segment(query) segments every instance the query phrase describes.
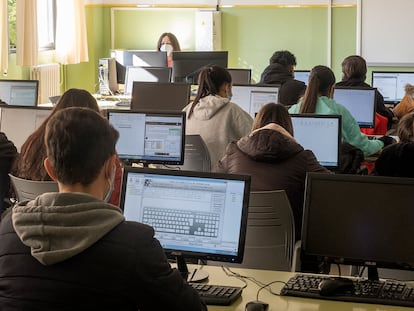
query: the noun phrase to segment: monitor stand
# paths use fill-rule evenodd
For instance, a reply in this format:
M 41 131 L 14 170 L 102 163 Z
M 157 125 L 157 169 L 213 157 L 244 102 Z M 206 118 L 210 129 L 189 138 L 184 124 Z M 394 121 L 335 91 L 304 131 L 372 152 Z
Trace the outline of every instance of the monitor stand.
M 187 264 L 183 255 L 176 255 L 177 268 L 184 279 L 185 279 L 189 282 L 201 282 L 207 279 L 208 279 L 209 275 L 206 271 L 200 269 L 188 270 Z

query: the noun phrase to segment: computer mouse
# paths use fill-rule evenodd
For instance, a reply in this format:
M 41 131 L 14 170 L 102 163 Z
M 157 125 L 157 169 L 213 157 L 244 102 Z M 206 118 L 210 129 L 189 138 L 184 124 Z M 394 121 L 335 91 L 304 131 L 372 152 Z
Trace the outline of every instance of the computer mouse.
M 247 303 L 245 307 L 245 311 L 267 311 L 269 306 L 269 304 L 258 300 L 254 301 L 251 301 Z
M 328 296 L 342 294 L 346 292 L 351 291 L 354 289 L 354 285 L 352 279 L 346 278 L 329 278 L 331 279 L 327 279 L 320 282 L 318 287 L 320 295 L 324 296 Z

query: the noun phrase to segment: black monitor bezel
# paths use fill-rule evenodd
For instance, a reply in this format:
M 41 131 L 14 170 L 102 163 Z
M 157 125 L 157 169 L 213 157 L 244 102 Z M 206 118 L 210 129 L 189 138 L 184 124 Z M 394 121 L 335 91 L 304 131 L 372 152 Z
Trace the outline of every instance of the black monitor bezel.
M 26 107 L 33 108 L 38 107 L 39 101 L 39 80 L 21 79 L 0 79 L 0 83 L 5 82 L 9 82 L 14 83 L 12 82 L 23 83 L 32 83 L 36 84 L 36 91 L 35 104 L 33 105 L 28 106 L 26 105 L 19 105 L 7 103 L 5 102 L 7 105 L 16 107 L 20 106 L 21 107 Z M 2 100 L 1 97 L 0 100 Z
M 338 140 L 337 147 L 338 145 L 337 154 L 337 165 L 321 165 L 330 170 L 335 170 L 339 168 L 341 163 L 341 154 L 342 132 L 342 117 L 341 115 L 331 114 L 327 115 L 327 114 L 301 113 L 303 114 L 290 114 L 291 118 L 295 117 L 304 118 L 323 118 L 327 119 L 332 118 L 338 119 L 338 123 L 339 127 L 338 132 Z M 295 132 L 293 133 L 294 135 L 292 136 L 295 136 Z M 292 121 L 292 125 L 293 127 L 293 123 Z M 316 153 L 315 156 L 316 158 Z
M 318 262 L 332 264 L 339 264 L 361 266 L 365 266 L 371 269 L 381 268 L 405 270 L 409 270 L 414 271 L 414 260 L 411 264 L 386 261 L 378 261 L 373 258 L 362 258 L 350 257 L 336 256 L 332 254 L 322 254 L 314 252 L 308 249 L 308 230 L 307 230 L 309 214 L 310 190 L 314 181 L 321 180 L 328 182 L 333 182 L 336 180 L 351 182 L 366 183 L 396 184 L 396 183 L 414 186 L 414 178 L 380 176 L 364 175 L 342 174 L 334 174 L 324 173 L 308 172 L 306 177 L 305 186 L 305 195 L 303 213 L 302 230 L 301 251 L 304 256 L 315 256 Z M 374 207 L 373 212 L 377 211 L 376 207 Z
M 205 178 L 235 180 L 240 180 L 245 182 L 244 194 L 244 198 L 240 222 L 239 242 L 237 255 L 203 253 L 188 251 L 181 251 L 174 249 L 163 249 L 169 258 L 174 258 L 178 256 L 182 256 L 186 258 L 192 258 L 235 263 L 240 263 L 243 261 L 247 229 L 248 211 L 250 193 L 251 179 L 250 175 L 229 174 L 225 173 L 207 172 L 180 170 L 148 168 L 144 168 L 128 166 L 124 168 L 120 199 L 120 207 L 123 213 L 125 199 L 126 189 L 125 189 L 129 172 L 134 173 L 154 174 L 161 175 L 184 176 L 199 178 Z
M 414 71 L 389 71 L 377 70 L 373 70 L 371 73 L 371 86 L 375 88 L 373 84 L 374 82 L 374 74 L 380 74 L 384 73 L 391 74 L 412 74 L 414 77 Z M 386 100 L 384 97 L 384 103 L 392 105 L 395 105 L 399 103 L 401 101 L 399 100 Z
M 335 91 L 339 89 L 348 89 L 355 90 L 370 91 L 374 91 L 373 111 L 373 116 L 371 124 L 362 124 L 358 123 L 358 119 L 357 121 L 355 117 L 354 118 L 360 128 L 373 128 L 375 127 L 376 109 L 377 93 L 377 89 L 372 87 L 367 87 L 349 86 L 335 86 L 334 94 L 333 98 L 335 95 Z M 338 102 L 336 103 L 343 105 L 342 103 Z M 351 113 L 348 109 L 347 110 Z
M 137 158 L 133 158 L 123 157 L 122 155 L 118 155 L 119 159 L 123 161 L 127 165 L 132 165 L 132 163 L 140 163 L 144 165 L 152 164 L 171 165 L 183 165 L 184 161 L 185 143 L 186 113 L 182 111 L 165 110 L 163 111 L 159 110 L 155 110 L 123 109 L 104 109 L 103 113 L 110 123 L 110 113 L 124 113 L 129 114 L 136 113 L 149 115 L 166 116 L 170 116 L 181 117 L 183 126 L 182 124 L 181 143 L 181 154 L 179 160 L 171 160 L 159 158 L 160 159 Z
M 142 110 L 147 109 L 163 111 L 166 110 L 181 110 L 190 103 L 191 88 L 191 84 L 179 82 L 154 82 L 134 81 L 131 96 L 131 106 L 130 104 L 132 110 Z M 145 89 L 148 89 L 148 86 L 153 86 L 154 95 L 162 95 L 165 93 L 159 90 L 165 87 L 172 87 L 179 86 L 187 89 L 186 95 L 187 101 L 181 105 L 173 108 L 167 105 L 167 108 L 161 107 L 159 105 L 151 103 L 151 108 L 147 107 L 140 107 L 136 100 L 139 100 L 139 86 L 146 86 Z
M 227 69 L 228 63 L 228 51 L 174 51 L 172 54 L 172 82 L 184 82 L 192 84 L 198 84 L 198 75 L 202 68 L 208 66 L 216 65 Z M 192 62 L 197 64 L 188 65 Z

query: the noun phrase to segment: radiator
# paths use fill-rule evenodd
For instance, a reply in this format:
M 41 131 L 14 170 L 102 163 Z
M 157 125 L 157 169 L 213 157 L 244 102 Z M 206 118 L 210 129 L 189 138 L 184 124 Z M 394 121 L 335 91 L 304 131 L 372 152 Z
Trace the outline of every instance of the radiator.
M 55 96 L 60 94 L 60 65 L 57 63 L 52 63 L 50 64 L 44 64 L 31 67 L 30 74 L 30 79 L 35 80 L 39 80 L 39 94 L 38 92 L 39 99 L 39 103 L 45 103 L 49 102 L 49 96 Z

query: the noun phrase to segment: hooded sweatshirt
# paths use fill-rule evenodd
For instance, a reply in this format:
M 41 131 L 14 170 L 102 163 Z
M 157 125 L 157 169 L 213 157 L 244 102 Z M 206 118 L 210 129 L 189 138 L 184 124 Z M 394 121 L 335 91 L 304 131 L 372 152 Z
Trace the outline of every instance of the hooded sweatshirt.
M 321 166 L 316 159 L 312 151 L 304 149 L 301 145 L 297 143 L 293 137 L 277 124 L 270 124 L 257 130 L 235 142 L 228 145 L 225 155 L 213 170 L 217 172 L 240 174 L 246 174 L 251 176 L 251 191 L 285 190 L 289 199 L 294 214 L 296 239 L 300 239 L 303 200 L 305 184 L 306 172 L 322 172 L 331 173 L 327 169 Z
M 183 110 L 187 112 L 186 129 L 186 134 L 191 135 L 198 134 L 205 142 L 209 151 L 212 167 L 216 164 L 223 154 L 228 143 L 232 141 L 237 140 L 251 131 L 253 120 L 251 116 L 241 108 L 235 104 L 231 103 L 229 99 L 216 95 L 209 95 L 200 99 L 200 100 L 194 108 L 192 116 L 187 117 L 192 104 L 187 105 Z

